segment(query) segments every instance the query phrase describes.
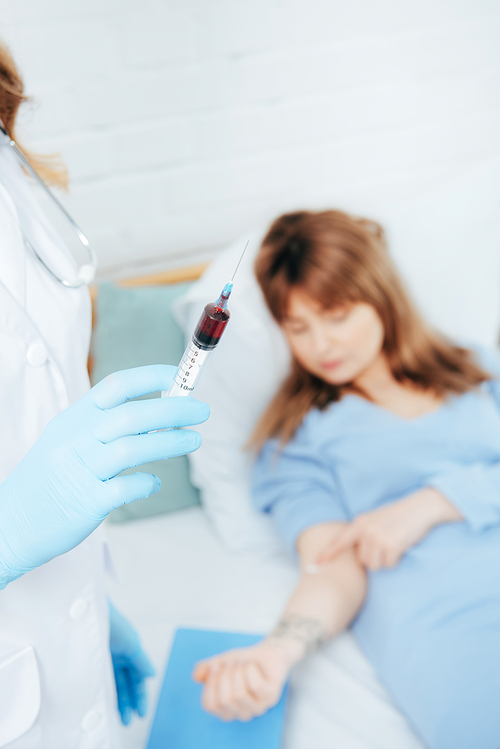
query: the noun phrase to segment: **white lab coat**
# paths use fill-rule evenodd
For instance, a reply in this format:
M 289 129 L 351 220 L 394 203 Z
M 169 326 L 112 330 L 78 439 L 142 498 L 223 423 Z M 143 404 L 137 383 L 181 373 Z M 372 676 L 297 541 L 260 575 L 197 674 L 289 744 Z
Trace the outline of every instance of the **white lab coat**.
M 118 746 L 116 696 L 109 650 L 109 626 L 104 580 L 105 546 L 100 528 L 75 549 L 10 583 L 0 594 L 0 746 L 15 749 L 113 749 Z M 20 231 L 20 225 L 38 251 L 53 268 L 69 278 L 74 271 L 71 259 L 39 209 L 31 186 L 7 144 L 0 144 L 0 482 L 5 479 L 35 442 L 50 419 L 81 396 L 89 387 L 86 364 L 90 332 L 90 303 L 87 289 L 70 290 L 59 284 L 25 248 Z

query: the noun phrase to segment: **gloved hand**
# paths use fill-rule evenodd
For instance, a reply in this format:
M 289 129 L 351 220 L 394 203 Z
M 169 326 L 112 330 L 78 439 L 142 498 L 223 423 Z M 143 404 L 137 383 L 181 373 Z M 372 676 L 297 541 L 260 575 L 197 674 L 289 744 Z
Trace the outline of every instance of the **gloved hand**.
M 116 609 L 109 601 L 110 619 L 110 648 L 116 683 L 118 708 L 123 725 L 129 725 L 132 715 L 132 711 L 136 710 L 140 717 L 145 717 L 147 710 L 147 696 L 145 686 L 145 679 L 155 675 L 155 670 L 141 646 L 138 634 L 124 617 Z
M 205 404 L 186 396 L 126 402 L 141 395 L 168 389 L 177 368 L 163 365 L 154 365 L 118 372 L 108 376 L 75 403 L 50 421 L 35 444 L 6 480 L 0 486 L 0 589 L 26 572 L 75 547 L 101 523 L 112 509 L 156 493 L 162 483 L 152 474 L 138 472 L 131 475 L 116 476 L 125 469 L 152 461 L 181 455 L 196 450 L 201 444 L 200 434 L 191 430 L 151 431 L 201 423 L 208 418 L 210 408 Z

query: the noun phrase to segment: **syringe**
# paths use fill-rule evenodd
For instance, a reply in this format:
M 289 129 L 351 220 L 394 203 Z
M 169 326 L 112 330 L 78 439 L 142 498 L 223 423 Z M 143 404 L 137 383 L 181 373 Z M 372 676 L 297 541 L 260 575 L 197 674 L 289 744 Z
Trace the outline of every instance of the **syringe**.
M 168 391 L 163 391 L 161 397 L 191 395 L 198 384 L 220 340 L 230 318 L 230 313 L 226 306 L 233 287 L 233 280 L 247 246 L 247 242 L 230 282 L 226 283 L 217 301 L 206 305 L 192 336 L 181 359 L 174 379 Z

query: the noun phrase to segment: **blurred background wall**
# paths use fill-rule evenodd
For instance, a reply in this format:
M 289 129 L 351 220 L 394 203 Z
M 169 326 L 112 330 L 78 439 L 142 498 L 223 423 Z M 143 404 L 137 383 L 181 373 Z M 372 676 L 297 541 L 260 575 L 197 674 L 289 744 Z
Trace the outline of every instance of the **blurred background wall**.
M 442 185 L 471 183 L 480 168 L 500 155 L 500 2 L 494 0 L 78 0 L 0 0 L 0 35 L 9 45 L 24 75 L 27 92 L 34 97 L 21 116 L 20 139 L 33 150 L 62 153 L 70 170 L 71 190 L 64 200 L 92 239 L 100 257 L 101 276 L 117 276 L 198 262 L 211 258 L 222 245 L 285 210 L 306 206 L 335 206 L 387 221 Z

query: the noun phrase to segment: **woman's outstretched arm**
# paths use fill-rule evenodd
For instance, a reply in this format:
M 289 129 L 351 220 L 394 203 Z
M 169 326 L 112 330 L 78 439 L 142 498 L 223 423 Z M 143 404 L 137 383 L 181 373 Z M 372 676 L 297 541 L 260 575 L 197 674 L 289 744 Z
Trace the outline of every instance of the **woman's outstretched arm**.
M 308 573 L 307 568 L 314 563 L 319 551 L 343 529 L 345 523 L 331 522 L 311 527 L 299 536 L 297 545 L 302 571 L 300 579 L 276 627 L 263 641 L 252 647 L 229 651 L 197 664 L 194 674 L 195 680 L 204 683 L 202 702 L 206 710 L 225 720 L 247 720 L 266 711 L 277 703 L 293 666 L 322 644 L 342 631 L 352 620 L 364 601 L 367 584 L 366 574 L 351 548 L 345 550 L 315 575 Z

